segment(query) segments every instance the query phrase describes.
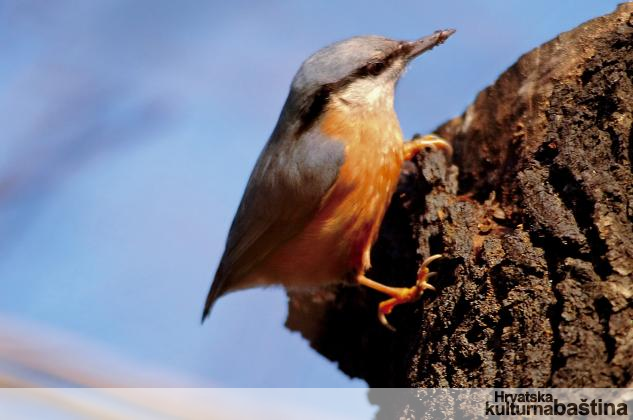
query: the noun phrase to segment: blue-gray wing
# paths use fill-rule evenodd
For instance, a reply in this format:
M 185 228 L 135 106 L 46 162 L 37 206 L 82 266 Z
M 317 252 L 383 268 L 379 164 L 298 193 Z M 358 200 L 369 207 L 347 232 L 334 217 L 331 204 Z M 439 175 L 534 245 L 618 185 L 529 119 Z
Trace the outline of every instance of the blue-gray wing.
M 229 233 L 224 254 L 217 271 L 206 302 L 203 319 L 207 316 L 213 304 L 218 297 L 229 291 L 240 288 L 239 281 L 282 244 L 302 231 L 308 222 L 318 209 L 323 199 L 335 181 L 345 158 L 345 148 L 343 142 L 324 136 L 316 126 L 296 138 L 286 137 L 282 134 L 274 133 L 262 152 L 251 175 Z

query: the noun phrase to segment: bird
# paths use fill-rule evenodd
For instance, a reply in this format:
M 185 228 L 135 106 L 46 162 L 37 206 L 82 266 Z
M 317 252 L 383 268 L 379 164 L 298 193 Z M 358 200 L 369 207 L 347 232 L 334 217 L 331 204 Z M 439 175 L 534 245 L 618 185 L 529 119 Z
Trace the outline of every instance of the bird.
M 443 150 L 450 158 L 452 149 L 449 143 L 433 134 L 405 142 L 394 106 L 394 93 L 398 80 L 413 59 L 443 42 L 454 33 L 455 29 L 445 29 L 413 41 L 401 41 L 374 35 L 358 36 L 339 41 L 317 51 L 304 61 L 295 75 L 278 121 L 251 174 L 229 232 L 225 248 L 205 303 L 202 318 L 203 323 L 219 296 L 242 289 L 280 284 L 291 290 L 313 290 L 336 283 L 358 283 L 390 296 L 378 304 L 378 319 L 385 327 L 394 330 L 386 318 L 397 305 L 418 300 L 427 289 L 436 290 L 427 281 L 434 273 L 429 272 L 428 265 L 443 256 L 433 254 L 421 263 L 415 285 L 411 287 L 389 287 L 364 275 L 371 266 L 370 251 L 377 238 L 381 223 L 397 185 L 402 164 L 425 149 Z

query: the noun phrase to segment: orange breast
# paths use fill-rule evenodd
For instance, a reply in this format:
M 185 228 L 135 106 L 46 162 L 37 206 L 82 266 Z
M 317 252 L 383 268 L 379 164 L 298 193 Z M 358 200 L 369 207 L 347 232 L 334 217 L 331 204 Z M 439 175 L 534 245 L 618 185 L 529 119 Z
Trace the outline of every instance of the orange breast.
M 264 262 L 262 269 L 285 285 L 302 287 L 342 281 L 344 276 L 351 271 L 363 271 L 369 267 L 369 251 L 378 234 L 379 227 L 396 186 L 403 159 L 402 133 L 395 113 L 383 109 L 377 112 L 354 115 L 330 110 L 321 122 L 320 129 L 331 138 L 338 139 L 345 143 L 346 157 L 336 182 L 324 200 L 317 214 L 301 233 L 280 248 Z

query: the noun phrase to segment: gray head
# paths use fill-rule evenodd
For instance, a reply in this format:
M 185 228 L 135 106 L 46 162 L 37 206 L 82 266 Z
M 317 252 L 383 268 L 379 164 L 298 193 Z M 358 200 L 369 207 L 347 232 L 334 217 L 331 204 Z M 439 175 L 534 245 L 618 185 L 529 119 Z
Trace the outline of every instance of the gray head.
M 392 100 L 393 88 L 406 66 L 412 59 L 442 43 L 456 31 L 443 30 L 414 41 L 398 41 L 378 36 L 358 36 L 332 44 L 316 52 L 303 63 L 293 80 L 285 112 L 293 113 L 284 117 L 303 120 L 300 130 L 304 129 L 317 119 L 327 103 L 335 97 L 342 98 L 345 103 L 365 105 L 384 96 L 388 100 Z

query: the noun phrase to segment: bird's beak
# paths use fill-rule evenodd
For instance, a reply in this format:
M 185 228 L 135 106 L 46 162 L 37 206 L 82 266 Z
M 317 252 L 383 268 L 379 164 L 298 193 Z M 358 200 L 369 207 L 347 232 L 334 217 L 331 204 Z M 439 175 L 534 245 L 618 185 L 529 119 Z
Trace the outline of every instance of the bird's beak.
M 440 44 L 441 44 L 453 34 L 455 33 L 455 29 L 447 29 L 445 30 L 439 30 L 435 32 L 431 35 L 424 37 L 414 41 L 406 42 L 404 45 L 411 49 L 406 53 L 406 59 L 410 61 L 421 54 L 431 49 Z

